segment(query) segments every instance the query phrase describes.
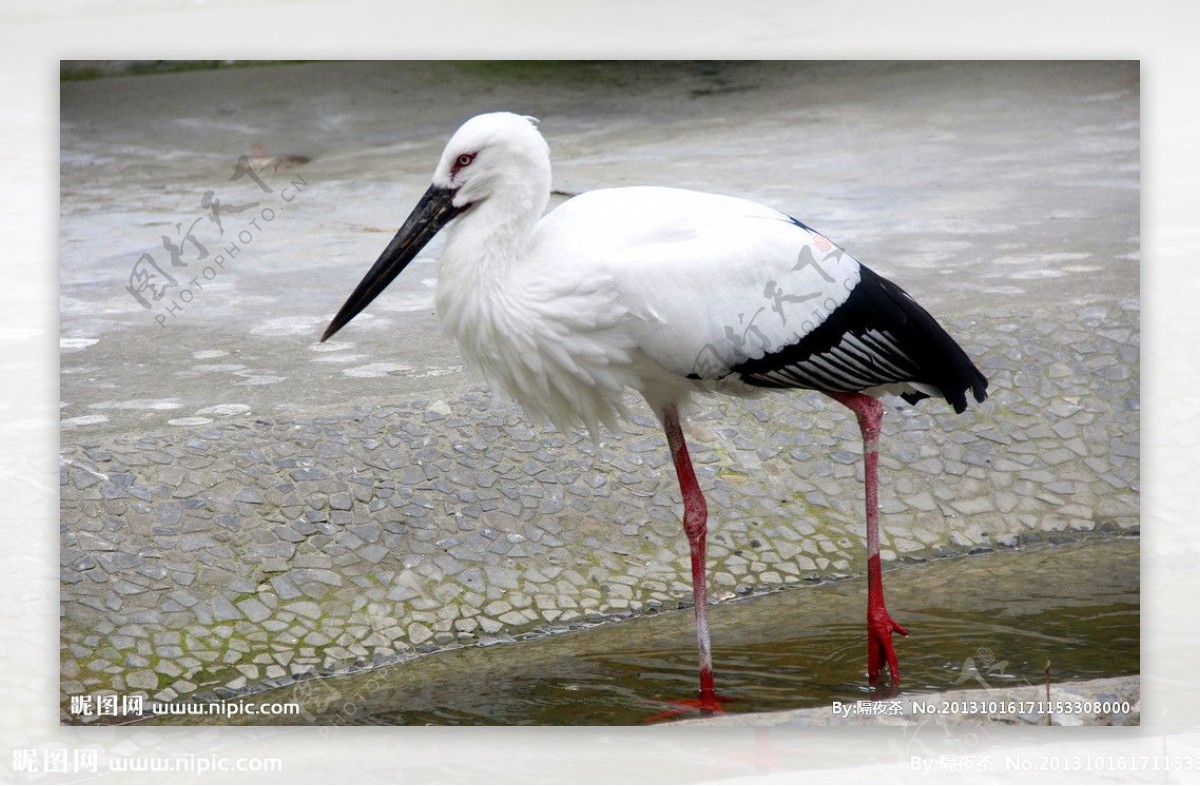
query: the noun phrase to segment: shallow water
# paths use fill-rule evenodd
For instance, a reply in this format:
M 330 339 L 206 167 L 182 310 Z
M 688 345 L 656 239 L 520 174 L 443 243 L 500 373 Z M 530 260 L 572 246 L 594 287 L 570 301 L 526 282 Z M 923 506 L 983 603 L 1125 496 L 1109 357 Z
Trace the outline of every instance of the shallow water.
M 897 641 L 905 695 L 977 687 L 1044 683 L 1047 660 L 1055 682 L 1134 674 L 1139 672 L 1139 546 L 1136 537 L 1101 542 L 939 560 L 884 573 L 889 610 L 912 634 Z M 690 608 L 528 641 L 436 653 L 398 665 L 350 675 L 315 679 L 245 698 L 249 700 L 299 702 L 300 718 L 273 717 L 269 722 L 338 725 L 634 724 L 664 720 L 672 706 L 663 702 L 694 696 L 696 653 Z M 865 579 L 854 579 L 721 603 L 711 611 L 717 691 L 735 698 L 728 711 L 747 712 L 793 709 L 872 697 L 865 675 Z

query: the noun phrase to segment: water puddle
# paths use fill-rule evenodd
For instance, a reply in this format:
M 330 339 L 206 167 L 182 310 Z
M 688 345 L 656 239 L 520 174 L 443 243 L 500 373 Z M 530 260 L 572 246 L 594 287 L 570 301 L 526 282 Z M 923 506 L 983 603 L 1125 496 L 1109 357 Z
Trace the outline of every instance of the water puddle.
M 1054 682 L 1136 674 L 1139 670 L 1139 545 L 1137 538 L 946 559 L 885 573 L 889 610 L 913 634 L 897 643 L 906 695 L 987 686 L 1042 684 L 1048 660 Z M 245 697 L 247 701 L 299 702 L 300 717 L 234 717 L 233 723 L 391 725 L 639 724 L 651 720 L 670 707 L 660 703 L 694 696 L 696 652 L 690 608 L 538 639 L 437 653 L 401 664 L 348 675 L 315 679 Z M 871 698 L 865 676 L 865 578 L 726 602 L 711 609 L 715 670 L 719 692 L 737 699 L 727 707 L 732 712 L 784 710 Z M 211 723 L 212 717 L 184 722 Z

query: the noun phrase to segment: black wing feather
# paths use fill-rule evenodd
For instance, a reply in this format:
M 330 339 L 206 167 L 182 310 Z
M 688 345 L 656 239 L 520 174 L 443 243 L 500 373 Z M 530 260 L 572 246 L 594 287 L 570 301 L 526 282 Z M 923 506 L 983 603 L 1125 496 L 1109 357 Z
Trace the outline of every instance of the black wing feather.
M 957 413 L 967 408 L 966 394 L 969 390 L 978 403 L 986 398 L 987 380 L 962 349 L 924 308 L 900 287 L 861 265 L 861 278 L 845 302 L 833 311 L 821 325 L 795 343 L 758 359 L 743 362 L 730 369 L 749 384 L 766 387 L 799 387 L 828 392 L 855 392 L 881 385 L 914 382 L 937 388 Z M 916 391 L 902 395 L 912 404 L 928 395 Z

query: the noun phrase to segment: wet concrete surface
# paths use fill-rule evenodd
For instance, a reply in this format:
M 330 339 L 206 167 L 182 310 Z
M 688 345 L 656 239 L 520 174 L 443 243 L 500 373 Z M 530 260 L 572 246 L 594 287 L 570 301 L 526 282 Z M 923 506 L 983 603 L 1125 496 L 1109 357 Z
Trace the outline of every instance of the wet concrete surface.
M 669 607 L 687 596 L 686 558 L 669 461 L 653 418 L 631 399 L 636 420 L 595 446 L 583 435 L 549 432 L 489 395 L 438 330 L 432 308 L 437 242 L 351 327 L 325 346 L 314 340 L 423 190 L 445 139 L 465 116 L 502 107 L 538 115 L 555 157 L 555 188 L 565 193 L 648 182 L 746 195 L 795 214 L 904 287 L 939 317 L 992 380 L 989 402 L 957 417 L 935 401 L 896 411 L 885 420 L 882 505 L 885 559 L 894 565 L 958 553 L 1137 531 L 1138 493 L 1139 86 L 1136 64 L 597 64 L 297 64 L 62 84 L 62 357 L 63 695 L 116 689 L 169 699 L 220 688 L 228 691 L 446 648 Z M 856 434 L 847 417 L 808 393 L 742 402 L 715 398 L 700 405 L 690 432 L 713 516 L 712 591 L 721 597 L 862 572 L 861 482 Z M 145 253 L 159 266 L 158 290 L 139 289 Z M 202 202 L 208 190 L 227 207 L 220 231 Z M 239 155 L 261 168 L 234 179 Z

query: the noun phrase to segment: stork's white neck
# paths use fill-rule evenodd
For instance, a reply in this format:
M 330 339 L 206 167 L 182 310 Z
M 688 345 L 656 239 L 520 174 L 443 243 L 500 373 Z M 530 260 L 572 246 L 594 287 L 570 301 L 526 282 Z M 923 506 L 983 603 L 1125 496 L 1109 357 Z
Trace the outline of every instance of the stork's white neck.
M 439 278 L 469 279 L 474 284 L 480 285 L 489 280 L 493 286 L 501 285 L 509 269 L 524 257 L 535 228 L 545 210 L 549 196 L 549 173 L 547 165 L 545 173 L 537 172 L 539 176 L 516 178 L 498 178 L 493 191 L 463 212 L 447 229 L 447 241 L 439 265 Z
M 578 270 L 558 270 L 542 254 L 531 254 L 535 231 L 548 201 L 548 187 L 508 192 L 503 199 L 488 197 L 464 212 L 452 223 L 439 264 L 436 309 L 444 331 L 455 339 L 469 364 L 480 370 L 488 380 L 519 401 L 532 414 L 568 430 L 581 422 L 596 436 L 601 422 L 612 424 L 621 408 L 622 390 L 635 382 L 629 369 L 633 353 L 622 321 L 626 313 L 602 278 Z
M 520 311 L 523 294 L 522 278 L 515 270 L 526 256 L 534 230 L 548 199 L 548 189 L 535 191 L 535 185 L 514 180 L 503 184 L 460 214 L 447 228 L 446 244 L 438 264 L 437 311 L 444 330 L 458 340 L 468 355 L 474 354 L 480 331 L 486 332 L 495 319 L 514 310 Z

